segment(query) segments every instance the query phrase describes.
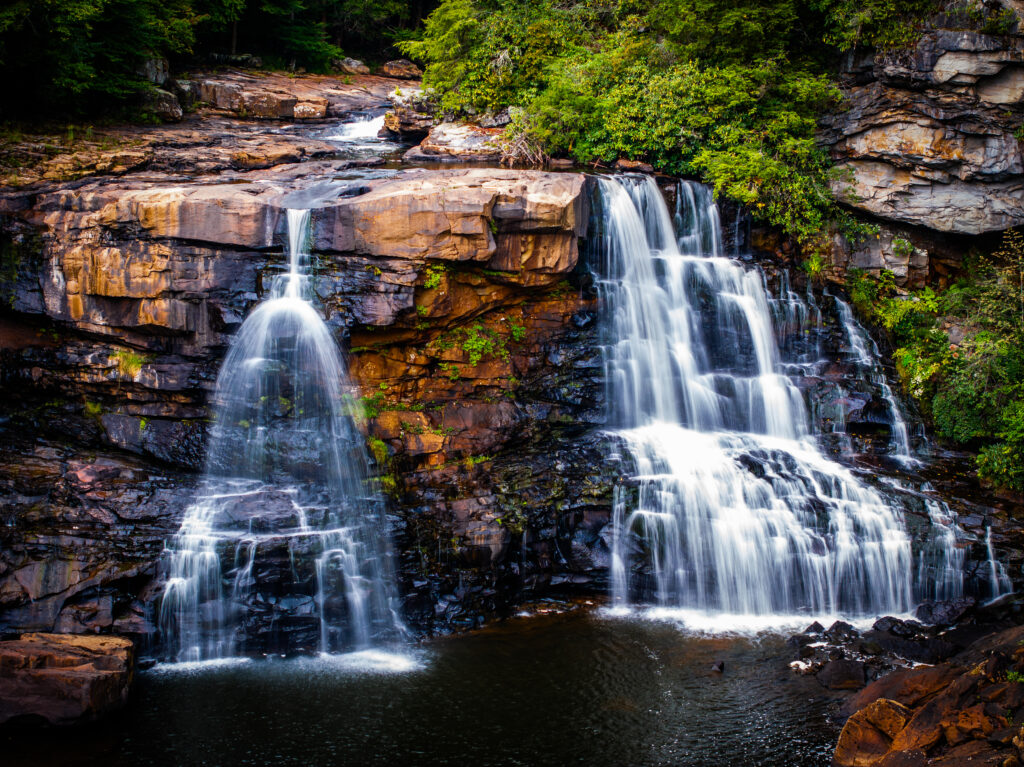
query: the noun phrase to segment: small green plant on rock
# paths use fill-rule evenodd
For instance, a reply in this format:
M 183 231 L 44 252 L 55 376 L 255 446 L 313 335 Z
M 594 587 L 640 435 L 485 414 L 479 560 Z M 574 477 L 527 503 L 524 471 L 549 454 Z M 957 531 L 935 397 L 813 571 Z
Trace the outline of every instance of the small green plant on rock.
M 135 380 L 140 373 L 143 365 L 148 360 L 145 356 L 131 350 L 119 350 L 112 355 L 119 376 L 126 379 Z
M 813 252 L 801 263 L 801 267 L 813 281 L 820 281 L 823 277 L 827 268 L 827 262 L 821 253 L 817 252 Z
M 438 288 L 441 284 L 447 270 L 444 265 L 432 265 L 427 267 L 425 280 L 423 286 L 429 290 Z

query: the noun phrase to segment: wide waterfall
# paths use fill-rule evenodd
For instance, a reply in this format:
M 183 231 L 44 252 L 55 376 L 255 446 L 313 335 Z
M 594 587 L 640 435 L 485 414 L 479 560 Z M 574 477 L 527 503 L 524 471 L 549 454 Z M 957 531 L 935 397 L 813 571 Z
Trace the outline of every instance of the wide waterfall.
M 955 535 L 948 531 L 931 536 L 929 562 L 919 564 L 920 581 L 942 580 L 923 590 L 916 582 L 911 543 L 900 506 L 821 453 L 811 429 L 803 396 L 785 373 L 771 317 L 782 314 L 796 324 L 821 324 L 819 309 L 784 286 L 778 299 L 769 297 L 762 273 L 723 256 L 717 210 L 706 187 L 683 182 L 674 221 L 653 178 L 622 176 L 600 180 L 599 289 L 606 318 L 605 348 L 611 424 L 632 476 L 618 488 L 615 510 L 612 566 L 614 601 L 620 605 L 638 602 L 746 615 L 795 614 L 864 616 L 908 611 L 920 597 L 960 594 L 962 582 Z M 906 431 L 895 437 L 897 450 L 908 455 Z M 812 347 L 805 355 L 809 366 L 817 353 Z M 935 513 L 934 525 L 951 525 Z
M 368 462 L 363 441 L 344 405 L 350 386 L 335 340 L 314 307 L 308 269 L 309 210 L 287 210 L 289 269 L 273 281 L 269 296 L 246 318 L 222 365 L 214 395 L 215 415 L 202 491 L 185 516 L 180 531 L 168 545 L 169 577 L 160 612 L 160 627 L 171 657 L 181 661 L 232 657 L 250 644 L 263 648 L 280 646 L 284 635 L 298 636 L 298 646 L 323 652 L 366 648 L 393 638 L 402 630 L 393 608 L 392 568 L 382 499 L 368 486 Z M 251 633 L 264 635 L 255 644 Z

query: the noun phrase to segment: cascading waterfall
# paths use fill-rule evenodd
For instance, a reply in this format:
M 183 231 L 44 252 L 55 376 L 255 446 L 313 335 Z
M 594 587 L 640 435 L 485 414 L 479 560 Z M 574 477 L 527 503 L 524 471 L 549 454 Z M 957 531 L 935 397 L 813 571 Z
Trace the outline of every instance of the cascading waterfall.
M 895 396 L 887 381 L 879 360 L 879 351 L 875 343 L 856 320 L 849 305 L 839 297 L 834 297 L 840 318 L 850 345 L 850 352 L 859 371 L 870 383 L 879 389 L 888 409 L 891 434 L 891 453 L 897 461 L 909 465 L 917 462 L 911 452 L 909 431 Z
M 392 568 L 382 499 L 368 488 L 368 462 L 363 441 L 344 405 L 349 383 L 335 340 L 312 304 L 308 250 L 309 210 L 287 210 L 289 271 L 275 278 L 269 296 L 246 319 L 231 346 L 218 377 L 214 399 L 215 414 L 205 475 L 197 501 L 187 510 L 180 531 L 168 544 L 169 577 L 160 613 L 160 629 L 176 661 L 228 658 L 238 653 L 246 636 L 245 625 L 261 622 L 272 630 L 309 625 L 321 652 L 363 648 L 395 638 L 403 629 L 393 609 Z
M 916 601 L 911 543 L 899 508 L 821 453 L 809 429 L 803 397 L 782 371 L 770 307 L 796 323 L 820 323 L 813 311 L 798 310 L 788 291 L 770 303 L 761 274 L 722 256 L 717 211 L 706 187 L 681 183 L 675 220 L 679 237 L 654 179 L 628 176 L 600 179 L 600 291 L 606 319 L 606 361 L 611 423 L 633 466 L 633 476 L 619 487 L 615 502 L 612 568 L 614 601 L 621 605 L 636 601 L 719 612 L 762 615 L 798 613 L 862 615 L 908 611 Z

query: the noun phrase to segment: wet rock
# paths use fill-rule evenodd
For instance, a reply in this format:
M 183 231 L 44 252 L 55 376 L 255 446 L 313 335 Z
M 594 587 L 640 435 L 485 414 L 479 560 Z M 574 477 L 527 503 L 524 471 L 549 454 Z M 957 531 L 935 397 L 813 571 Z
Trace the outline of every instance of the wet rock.
M 912 708 L 928 700 L 948 685 L 957 675 L 955 668 L 948 665 L 941 665 L 926 669 L 897 669 L 872 682 L 846 701 L 840 709 L 842 715 L 847 716 L 882 698 L 894 700 Z
M 26 634 L 17 640 L 0 642 L 0 722 L 42 720 L 55 726 L 93 721 L 119 708 L 126 702 L 133 678 L 135 650 L 131 641 L 118 637 L 74 636 L 59 634 Z
M 386 62 L 382 67 L 381 71 L 385 76 L 410 80 L 417 80 L 421 78 L 423 74 L 422 70 L 411 61 L 404 59 L 400 59 Z
M 858 712 L 848 720 L 840 734 L 834 756 L 834 763 L 840 767 L 871 767 L 877 764 L 890 750 L 893 738 L 904 728 L 912 713 L 910 709 L 895 701 L 882 698 L 875 701 Z
M 854 660 L 837 659 L 831 660 L 817 673 L 816 677 L 821 684 L 829 689 L 836 690 L 853 690 L 862 688 L 865 683 L 865 667 L 862 662 Z
M 919 605 L 916 611 L 916 617 L 924 623 L 929 625 L 946 626 L 953 625 L 975 606 L 976 600 L 972 597 L 963 597 L 958 599 L 941 602 L 926 601 Z
M 385 114 L 385 129 L 391 133 L 409 140 L 418 141 L 424 139 L 434 125 L 436 104 L 433 100 L 431 94 L 420 89 L 399 88 L 387 96 L 393 108 Z
M 842 713 L 853 713 L 841 735 L 835 758 L 837 764 L 895 764 L 1002 765 L 1009 759 L 1018 757 L 1011 727 L 1015 712 L 1024 708 L 1024 690 L 1018 682 L 1012 682 L 1024 667 L 1024 653 L 1019 644 L 1024 629 L 1018 627 L 994 633 L 976 642 L 952 661 L 942 666 L 901 670 L 874 682 L 848 701 Z M 879 710 L 898 711 L 899 716 L 890 718 L 888 727 L 880 727 L 873 717 Z

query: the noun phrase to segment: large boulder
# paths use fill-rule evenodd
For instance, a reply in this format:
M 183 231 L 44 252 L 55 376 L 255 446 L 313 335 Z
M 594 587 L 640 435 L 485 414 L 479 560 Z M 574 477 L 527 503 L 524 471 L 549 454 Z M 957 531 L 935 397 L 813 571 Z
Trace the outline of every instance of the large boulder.
M 385 76 L 403 79 L 415 80 L 421 78 L 423 74 L 422 70 L 411 61 L 403 59 L 386 62 L 382 67 L 381 71 Z
M 43 720 L 52 725 L 65 725 L 95 720 L 122 706 L 127 699 L 133 679 L 135 652 L 132 642 L 124 638 L 109 636 L 91 636 L 41 633 L 24 635 L 18 640 L 0 642 L 0 724 L 20 718 Z
M 469 124 L 446 122 L 431 128 L 427 136 L 420 145 L 409 150 L 403 157 L 408 162 L 478 162 L 495 163 L 501 160 L 504 152 L 501 143 L 502 129 L 485 128 Z
M 354 75 L 368 75 L 370 71 L 369 67 L 359 60 L 349 57 L 332 62 L 332 67 L 347 74 Z

